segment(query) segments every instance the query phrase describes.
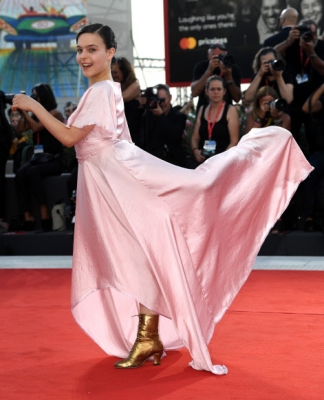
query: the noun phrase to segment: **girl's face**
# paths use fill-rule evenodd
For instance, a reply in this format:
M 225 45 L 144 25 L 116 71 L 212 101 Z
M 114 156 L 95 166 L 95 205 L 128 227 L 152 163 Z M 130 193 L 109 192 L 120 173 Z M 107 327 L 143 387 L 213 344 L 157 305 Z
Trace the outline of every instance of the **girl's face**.
M 208 89 L 205 90 L 206 94 L 209 98 L 210 102 L 218 102 L 222 101 L 226 91 L 223 86 L 222 82 L 217 80 L 214 80 L 210 82 Z
M 261 110 L 266 112 L 270 110 L 270 103 L 275 100 L 273 96 L 269 95 L 267 95 L 263 97 L 259 100 L 259 105 Z
M 89 78 L 90 85 L 103 80 L 111 80 L 110 65 L 111 60 L 115 52 L 114 48 L 107 49 L 105 44 L 102 39 L 98 34 L 88 33 L 80 34 L 77 45 L 77 61 L 80 66 L 85 77 Z
M 119 82 L 120 83 L 122 82 L 124 78 L 123 74 L 118 65 L 118 63 L 115 63 L 111 68 L 111 70 L 112 76 L 115 82 Z

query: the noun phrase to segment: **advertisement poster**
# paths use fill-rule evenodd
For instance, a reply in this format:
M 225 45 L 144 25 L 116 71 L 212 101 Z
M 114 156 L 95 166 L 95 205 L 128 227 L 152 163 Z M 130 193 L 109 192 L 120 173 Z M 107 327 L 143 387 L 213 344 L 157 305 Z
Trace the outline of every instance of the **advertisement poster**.
M 225 45 L 228 53 L 234 57 L 235 62 L 241 69 L 242 83 L 249 82 L 252 76 L 252 63 L 255 55 L 262 46 L 265 39 L 279 31 L 279 19 L 281 12 L 287 7 L 288 1 L 282 0 L 164 0 L 165 32 L 166 70 L 167 83 L 171 86 L 187 86 L 191 84 L 193 69 L 196 63 L 207 59 L 207 51 L 210 45 L 217 42 Z M 291 0 L 288 4 L 299 12 L 299 20 L 306 19 L 313 19 L 318 25 L 318 34 L 320 39 L 323 34 L 324 24 L 323 20 L 324 12 L 324 0 Z
M 76 53 L 75 40 L 76 34 L 86 23 L 86 15 L 85 0 L 27 0 L 23 1 L 11 0 L 0 0 L 0 89 L 6 93 L 17 93 L 24 90 L 29 95 L 33 86 L 38 83 L 46 83 L 51 86 L 56 97 L 76 97 L 80 95 L 86 90 L 87 84 L 85 80 L 79 76 L 79 68 L 75 60 Z

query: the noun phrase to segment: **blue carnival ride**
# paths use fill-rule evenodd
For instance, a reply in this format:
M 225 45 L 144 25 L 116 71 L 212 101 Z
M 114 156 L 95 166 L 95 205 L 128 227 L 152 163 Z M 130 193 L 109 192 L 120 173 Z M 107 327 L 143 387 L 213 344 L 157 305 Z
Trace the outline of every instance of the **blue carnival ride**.
M 63 13 L 64 7 L 57 11 L 54 7 L 48 8 L 41 4 L 45 12 L 35 11 L 33 7 L 27 8 L 23 6 L 25 12 L 16 18 L 8 17 L 10 16 L 0 15 L 0 28 L 8 33 L 4 38 L 4 41 L 14 43 L 15 48 L 18 50 L 23 48 L 30 49 L 33 43 L 56 43 L 58 47 L 69 47 L 71 39 L 74 39 L 78 30 L 86 24 L 86 16 L 81 14 L 68 17 Z

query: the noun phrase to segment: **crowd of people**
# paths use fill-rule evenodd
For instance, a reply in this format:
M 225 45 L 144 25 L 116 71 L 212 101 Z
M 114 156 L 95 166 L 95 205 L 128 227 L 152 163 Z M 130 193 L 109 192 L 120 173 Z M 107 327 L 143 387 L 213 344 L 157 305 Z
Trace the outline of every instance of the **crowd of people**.
M 193 71 L 191 88 L 192 98 L 196 98 L 196 109 L 192 100 L 186 104 L 173 106 L 170 88 L 164 84 L 158 84 L 154 87 L 141 90 L 132 65 L 125 57 L 115 58 L 112 64 L 112 77 L 121 87 L 126 117 L 132 139 L 136 145 L 151 154 L 170 163 L 193 170 L 211 156 L 223 152 L 236 145 L 242 136 L 252 129 L 276 125 L 290 130 L 314 169 L 297 193 L 286 213 L 273 228 L 273 233 L 302 228 L 308 231 L 323 230 L 324 146 L 323 116 L 324 88 L 324 42 L 320 35 L 318 22 L 308 18 L 306 1 L 300 1 L 300 9 L 290 8 L 283 9 L 276 0 L 272 12 L 263 0 L 260 18 L 257 27 L 260 32 L 268 33 L 251 63 L 253 74 L 248 89 L 242 94 L 240 66 L 235 64 L 235 54 L 231 55 L 223 43 L 213 43 L 207 50 L 206 60 L 198 60 Z M 51 230 L 51 220 L 42 183 L 46 176 L 61 174 L 67 167 L 67 161 L 63 146 L 47 132 L 34 115 L 10 108 L 8 113 L 9 123 L 2 122 L 3 129 L 11 130 L 6 139 L 7 147 L 3 146 L 3 160 L 10 156 L 14 161 L 15 183 L 25 230 L 34 229 L 30 203 L 30 191 L 34 193 L 37 200 L 44 230 Z M 38 101 L 56 118 L 65 122 L 78 106 L 70 101 L 64 108 L 64 117 L 57 109 L 57 105 L 51 87 L 45 83 L 34 86 L 32 96 Z M 269 36 L 271 18 L 265 19 L 266 13 L 274 13 L 281 29 Z M 69 189 L 69 194 L 76 189 L 77 164 L 74 159 Z M 34 155 L 26 159 L 22 155 L 27 144 L 34 145 Z M 4 204 L 2 200 L 0 210 L 0 221 L 4 221 Z M 2 167 L 2 180 L 5 171 Z

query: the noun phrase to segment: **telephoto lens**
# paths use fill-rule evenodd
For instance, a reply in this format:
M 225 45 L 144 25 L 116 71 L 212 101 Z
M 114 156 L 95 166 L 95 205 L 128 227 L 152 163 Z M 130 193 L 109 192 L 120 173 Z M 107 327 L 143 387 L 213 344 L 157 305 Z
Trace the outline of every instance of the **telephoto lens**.
M 288 103 L 287 102 L 285 99 L 277 99 L 270 102 L 270 107 L 275 109 L 280 112 L 280 111 L 284 111 L 287 106 Z
M 284 62 L 281 60 L 270 60 L 269 62 L 271 65 L 274 71 L 283 71 L 284 69 Z

